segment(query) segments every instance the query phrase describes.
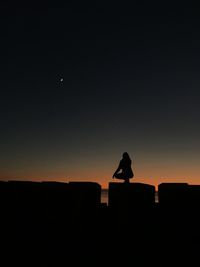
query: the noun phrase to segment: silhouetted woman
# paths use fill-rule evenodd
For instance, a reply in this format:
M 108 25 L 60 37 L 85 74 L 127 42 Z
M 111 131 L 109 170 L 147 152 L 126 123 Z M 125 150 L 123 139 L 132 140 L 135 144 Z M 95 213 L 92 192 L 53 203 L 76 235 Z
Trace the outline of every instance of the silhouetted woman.
M 125 183 L 129 183 L 131 181 L 128 179 L 133 178 L 134 175 L 131 167 L 132 161 L 130 158 L 128 153 L 126 152 L 124 152 L 121 159 L 118 167 L 113 175 L 113 178 L 120 179 L 124 180 Z

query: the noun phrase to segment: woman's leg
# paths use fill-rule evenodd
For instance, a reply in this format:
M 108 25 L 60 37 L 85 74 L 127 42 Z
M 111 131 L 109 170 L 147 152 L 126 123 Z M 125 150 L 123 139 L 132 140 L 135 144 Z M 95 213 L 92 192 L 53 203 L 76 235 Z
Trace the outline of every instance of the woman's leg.
M 118 179 L 124 180 L 124 175 L 121 173 L 117 173 L 119 174 L 115 174 L 115 178 Z
M 120 173 L 116 174 L 115 177 L 117 179 L 124 180 L 124 183 L 129 183 L 130 182 L 129 178 L 125 177 L 124 174 Z

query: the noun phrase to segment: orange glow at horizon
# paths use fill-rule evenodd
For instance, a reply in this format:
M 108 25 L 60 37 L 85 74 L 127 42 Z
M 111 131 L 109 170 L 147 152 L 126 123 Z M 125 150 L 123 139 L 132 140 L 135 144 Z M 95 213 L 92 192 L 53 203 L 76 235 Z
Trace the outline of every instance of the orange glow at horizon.
M 75 171 L 70 173 L 63 171 L 56 171 L 52 172 L 48 171 L 44 171 L 36 172 L 31 174 L 25 173 L 18 173 L 15 175 L 12 173 L 0 173 L 0 180 L 13 180 L 36 181 L 56 181 L 60 182 L 81 181 L 87 181 L 96 182 L 100 184 L 103 189 L 108 187 L 109 182 L 124 182 L 116 179 L 112 179 L 112 173 L 109 168 L 109 170 L 101 171 L 92 169 L 94 170 Z M 165 182 L 175 182 L 180 183 L 182 182 L 190 184 L 200 184 L 200 172 L 198 169 L 190 170 L 192 171 L 184 169 L 180 170 L 176 169 L 176 168 L 168 170 L 159 169 L 155 170 L 152 168 L 147 168 L 146 170 L 134 171 L 135 175 L 131 182 L 136 182 L 150 184 L 156 186 L 156 190 L 159 184 Z

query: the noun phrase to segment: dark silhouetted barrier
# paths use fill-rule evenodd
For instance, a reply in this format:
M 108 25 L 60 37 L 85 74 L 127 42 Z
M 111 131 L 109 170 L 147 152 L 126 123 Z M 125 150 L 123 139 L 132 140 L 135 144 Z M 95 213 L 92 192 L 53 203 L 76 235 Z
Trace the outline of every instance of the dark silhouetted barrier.
M 9 181 L 7 185 L 8 185 L 9 197 L 9 207 L 12 212 L 19 220 L 21 216 L 31 219 L 36 218 L 39 214 L 41 206 L 41 199 L 42 195 L 41 188 L 41 183 L 37 182 L 25 181 Z
M 108 200 L 108 205 L 101 205 L 101 187 L 98 183 L 90 182 L 71 182 L 67 183 L 51 182 L 33 182 L 12 181 L 8 182 L 0 182 L 1 242 L 11 256 L 17 250 L 19 258 L 25 255 L 30 259 L 35 259 L 34 266 L 66 266 L 70 264 L 74 266 L 82 266 L 90 263 L 93 267 L 97 262 L 102 266 L 106 263 L 114 265 L 119 263 L 123 266 L 133 265 L 138 261 L 142 264 L 161 264 L 157 257 L 168 258 L 167 265 L 171 264 L 171 260 L 175 258 L 178 263 L 185 263 L 185 260 L 180 260 L 181 254 L 188 255 L 188 251 L 193 251 L 197 248 L 200 237 L 199 227 L 200 223 L 200 186 L 183 183 L 163 183 L 158 186 L 158 203 L 155 203 L 155 187 L 149 184 L 135 183 L 109 183 Z
M 169 207 L 173 208 L 180 207 L 185 207 L 186 204 L 187 206 L 188 200 L 188 196 L 189 198 L 188 191 L 188 184 L 186 183 L 163 183 L 158 185 L 158 201 L 160 206 L 165 207 Z
M 133 208 L 144 207 L 152 207 L 155 203 L 155 187 L 151 185 L 139 183 L 128 183 L 130 184 L 122 183 L 109 183 L 109 193 L 108 198 L 109 196 L 108 203 L 109 207 L 114 208 L 123 208 L 123 209 L 127 207 L 133 209 Z
M 200 185 L 189 185 L 188 188 L 189 191 L 188 196 L 189 194 L 188 201 L 188 222 L 189 220 L 188 226 L 190 226 L 190 233 L 193 233 L 193 236 L 200 239 L 200 229 L 199 231 L 200 223 Z
M 73 208 L 76 209 L 80 210 L 80 211 L 87 208 L 88 209 L 94 209 L 100 206 L 101 202 L 101 187 L 98 183 L 92 182 L 69 182 L 70 198 L 70 202 Z
M 198 210 L 197 206 L 199 207 L 197 199 L 199 189 L 186 183 L 163 183 L 158 186 L 159 212 L 159 220 L 160 228 L 162 233 L 161 235 L 164 240 L 173 240 L 174 244 L 177 243 L 183 242 L 194 238 L 191 236 L 198 236 L 198 231 L 199 225 L 197 224 L 198 220 Z
M 189 199 L 189 204 L 192 209 L 192 207 L 195 208 L 199 209 L 200 207 L 200 185 L 189 185 L 189 197 L 188 201 Z
M 69 207 L 69 194 L 68 183 L 54 182 L 42 182 L 41 185 L 42 192 L 43 196 L 42 201 L 43 209 L 46 214 L 52 218 L 57 218 L 57 216 L 61 216 L 61 217 L 65 216 L 68 211 Z
M 0 181 L 0 209 L 4 208 L 5 204 L 6 206 L 9 199 L 8 197 L 9 193 L 8 188 L 8 183 L 3 181 Z
M 5 224 L 7 223 L 6 220 L 10 212 L 10 202 L 11 198 L 10 189 L 7 182 L 2 182 L 4 181 L 0 182 L 0 217 L 4 219 L 1 220 L 2 225 L 3 223 Z

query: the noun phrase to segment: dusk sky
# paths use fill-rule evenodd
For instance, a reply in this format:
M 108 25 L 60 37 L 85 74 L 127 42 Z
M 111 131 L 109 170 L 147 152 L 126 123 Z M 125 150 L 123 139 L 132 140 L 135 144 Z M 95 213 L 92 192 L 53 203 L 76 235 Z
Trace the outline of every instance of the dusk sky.
M 200 184 L 200 39 L 200 11 L 197 7 L 168 5 L 153 6 L 150 0 L 148 4 L 132 4 L 128 6 L 102 4 L 94 2 L 91 6 L 84 1 L 71 3 L 67 1 L 58 7 L 48 4 L 27 3 L 27 6 L 18 4 L 0 3 L 1 45 L 0 43 L 1 73 L 0 86 L 1 90 L 0 107 L 0 180 L 16 180 L 82 181 L 94 181 L 106 188 L 112 180 L 113 173 L 117 167 L 123 152 L 127 151 L 132 159 L 135 176 L 132 181 L 157 185 L 162 182 L 187 182 L 191 184 Z

